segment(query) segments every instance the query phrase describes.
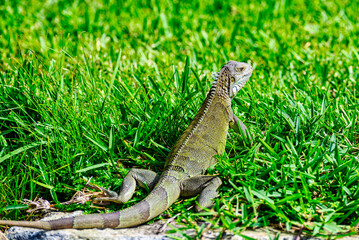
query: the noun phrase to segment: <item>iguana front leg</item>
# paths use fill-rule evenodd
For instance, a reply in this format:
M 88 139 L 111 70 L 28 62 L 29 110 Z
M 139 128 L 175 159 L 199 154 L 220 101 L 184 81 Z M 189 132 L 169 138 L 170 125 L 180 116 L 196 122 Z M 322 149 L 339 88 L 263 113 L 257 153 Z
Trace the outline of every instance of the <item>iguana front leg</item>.
M 195 206 L 195 210 L 198 212 L 202 210 L 202 208 L 210 208 L 213 204 L 213 198 L 217 197 L 218 193 L 217 190 L 222 183 L 219 177 L 204 175 L 192 177 L 181 182 L 181 196 L 186 197 L 191 197 L 195 196 L 199 194 L 197 201 L 199 202 Z
M 138 169 L 132 168 L 128 173 L 124 179 L 121 186 L 120 191 L 118 194 L 115 192 L 107 189 L 99 188 L 104 191 L 109 197 L 94 198 L 94 202 L 104 201 L 108 201 L 122 204 L 126 202 L 131 199 L 135 191 L 136 187 L 136 181 L 139 186 L 146 188 L 147 186 L 151 191 L 158 181 L 160 175 L 152 171 L 143 169 Z
M 247 128 L 241 120 L 234 114 L 233 115 L 232 121 L 230 121 L 229 125 L 231 129 L 232 129 L 239 134 L 240 134 L 246 137 L 247 138 L 251 137 L 250 136 L 249 132 Z

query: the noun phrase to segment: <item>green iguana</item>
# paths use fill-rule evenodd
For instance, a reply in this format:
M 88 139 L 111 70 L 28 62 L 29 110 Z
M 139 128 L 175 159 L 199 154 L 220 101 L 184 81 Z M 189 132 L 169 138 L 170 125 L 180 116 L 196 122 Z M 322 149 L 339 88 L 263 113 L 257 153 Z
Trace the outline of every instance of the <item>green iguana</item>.
M 221 155 L 225 149 L 226 139 L 229 126 L 237 132 L 246 132 L 246 127 L 232 112 L 231 101 L 248 80 L 252 73 L 252 67 L 246 63 L 230 61 L 218 72 L 213 75 L 214 81 L 210 90 L 199 111 L 171 150 L 166 160 L 163 174 L 157 174 L 151 170 L 131 169 L 124 179 L 119 194 L 103 189 L 108 197 L 95 198 L 95 201 L 109 201 L 117 203 L 127 202 L 133 196 L 136 186 L 136 182 L 141 186 L 147 186 L 152 190 L 147 197 L 135 205 L 126 209 L 111 213 L 83 215 L 48 221 L 22 221 L 0 220 L 0 225 L 8 225 L 38 228 L 48 230 L 72 228 L 80 229 L 91 228 L 124 228 L 139 225 L 159 215 L 164 211 L 180 197 L 191 197 L 199 194 L 198 203 L 195 207 L 196 211 L 210 207 L 213 203 L 212 199 L 217 196 L 217 190 L 221 184 L 221 179 L 215 176 L 204 175 L 207 169 L 216 163 L 216 155 Z

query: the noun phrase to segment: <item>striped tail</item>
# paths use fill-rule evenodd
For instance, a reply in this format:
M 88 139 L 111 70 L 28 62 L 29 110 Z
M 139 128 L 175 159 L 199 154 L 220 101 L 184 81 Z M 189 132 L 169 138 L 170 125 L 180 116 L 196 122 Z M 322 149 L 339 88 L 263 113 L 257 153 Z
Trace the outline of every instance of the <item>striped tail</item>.
M 139 225 L 146 222 L 162 213 L 164 211 L 177 200 L 180 194 L 180 189 L 178 181 L 173 181 L 173 179 L 167 177 L 160 180 L 160 183 L 152 190 L 148 196 L 137 204 L 121 211 L 111 213 L 99 214 L 94 214 L 84 215 L 47 221 L 36 221 L 38 222 L 22 221 L 0 220 L 0 225 L 16 226 L 38 228 L 47 230 L 64 229 L 74 228 L 78 229 L 95 228 L 125 228 Z

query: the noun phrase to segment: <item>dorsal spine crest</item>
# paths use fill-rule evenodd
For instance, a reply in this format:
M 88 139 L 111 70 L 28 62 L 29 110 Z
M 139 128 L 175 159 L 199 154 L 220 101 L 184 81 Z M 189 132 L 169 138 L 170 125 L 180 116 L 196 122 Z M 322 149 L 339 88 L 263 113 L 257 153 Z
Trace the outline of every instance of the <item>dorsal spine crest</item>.
M 173 157 L 172 162 L 178 157 L 183 148 L 191 137 L 198 127 L 202 122 L 215 96 L 219 97 L 223 99 L 229 99 L 229 72 L 228 68 L 224 68 L 220 73 L 216 79 L 212 84 L 211 88 L 207 95 L 207 99 L 205 101 L 205 105 L 201 115 L 198 120 L 196 124 L 193 128 L 189 133 L 186 138 L 178 148 L 177 151 Z M 171 165 L 170 163 L 169 166 Z

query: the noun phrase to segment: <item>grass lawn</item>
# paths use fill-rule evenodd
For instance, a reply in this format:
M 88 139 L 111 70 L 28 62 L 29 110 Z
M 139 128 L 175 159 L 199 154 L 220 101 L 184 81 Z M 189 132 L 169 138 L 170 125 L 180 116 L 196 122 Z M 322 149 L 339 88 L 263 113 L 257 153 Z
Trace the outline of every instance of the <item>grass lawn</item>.
M 233 108 L 255 137 L 252 145 L 233 132 L 229 132 L 225 155 L 218 157 L 218 163 L 208 172 L 219 176 L 223 182 L 213 210 L 199 213 L 187 209 L 196 202 L 196 198 L 178 201 L 159 218 L 167 218 L 182 213 L 175 219 L 185 227 L 195 229 L 199 237 L 206 227 L 201 222 L 209 222 L 212 229 L 229 229 L 237 233 L 247 229 L 269 226 L 292 232 L 303 231 L 317 236 L 328 235 L 339 237 L 356 233 L 359 227 L 359 12 L 359 1 L 303 1 L 299 0 L 263 1 L 154 1 L 72 1 L 58 0 L 36 1 L 1 0 L 0 6 L 0 219 L 31 219 L 20 200 L 25 198 L 35 200 L 40 197 L 54 204 L 67 201 L 91 179 L 91 183 L 117 191 L 128 168 L 136 167 L 161 172 L 168 151 L 197 112 L 210 87 L 211 73 L 218 70 L 229 60 L 249 62 L 255 67 L 250 80 L 233 101 Z M 110 210 L 118 210 L 133 204 L 148 194 L 145 190 L 139 190 L 128 204 L 110 206 Z M 88 213 L 99 212 L 88 203 L 83 205 L 61 206 L 61 210 L 83 209 Z

